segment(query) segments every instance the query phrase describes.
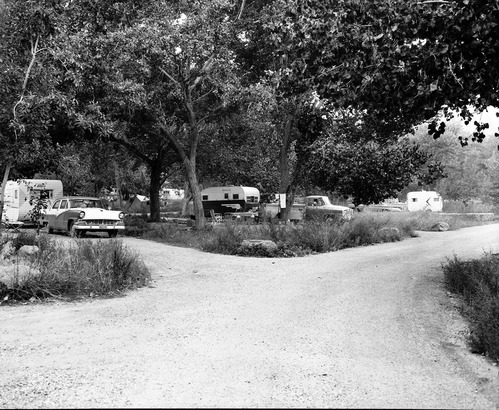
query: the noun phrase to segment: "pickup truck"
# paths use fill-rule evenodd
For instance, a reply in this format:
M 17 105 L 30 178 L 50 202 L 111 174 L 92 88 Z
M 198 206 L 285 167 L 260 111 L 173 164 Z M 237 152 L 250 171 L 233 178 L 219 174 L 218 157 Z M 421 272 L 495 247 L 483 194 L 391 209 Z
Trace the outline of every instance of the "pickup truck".
M 312 195 L 304 198 L 297 198 L 289 213 L 289 220 L 294 221 L 320 219 L 325 220 L 338 218 L 344 220 L 350 220 L 353 215 L 353 210 L 348 207 L 332 204 L 327 196 Z M 261 217 L 265 218 L 277 218 L 280 209 L 278 203 L 268 203 L 262 204 L 261 211 Z

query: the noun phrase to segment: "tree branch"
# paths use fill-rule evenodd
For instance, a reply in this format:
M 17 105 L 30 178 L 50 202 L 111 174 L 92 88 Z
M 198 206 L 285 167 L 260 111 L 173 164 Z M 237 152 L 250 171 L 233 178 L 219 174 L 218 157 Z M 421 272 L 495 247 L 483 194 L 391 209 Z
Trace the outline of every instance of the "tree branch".
M 36 60 L 37 53 L 39 52 L 38 47 L 40 37 L 39 34 L 36 38 L 35 43 L 31 40 L 31 54 L 32 56 L 30 62 L 26 71 L 25 76 L 22 87 L 20 97 L 16 104 L 14 105 L 13 110 L 13 119 L 15 123 L 17 120 L 17 109 L 18 105 L 22 103 L 27 88 L 27 84 L 34 64 Z M 14 127 L 14 131 L 16 142 L 17 140 L 17 131 Z
M 241 17 L 245 6 L 246 0 L 242 0 L 242 1 L 239 12 L 237 17 L 238 21 Z
M 180 86 L 180 83 L 172 76 L 161 67 L 159 69 L 164 75 L 178 86 Z
M 132 152 L 140 158 L 145 162 L 149 164 L 151 164 L 151 159 L 140 151 L 134 146 L 128 142 L 123 139 L 122 139 L 111 134 L 107 137 L 108 139 L 121 145 L 127 149 Z

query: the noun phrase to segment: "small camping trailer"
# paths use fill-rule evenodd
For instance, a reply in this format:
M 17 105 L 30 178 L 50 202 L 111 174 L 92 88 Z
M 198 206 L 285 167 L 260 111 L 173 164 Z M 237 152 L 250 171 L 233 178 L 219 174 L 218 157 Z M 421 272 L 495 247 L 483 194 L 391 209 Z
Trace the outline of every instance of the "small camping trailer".
M 212 187 L 204 189 L 201 193 L 204 212 L 206 217 L 210 217 L 210 210 L 214 210 L 212 212 L 221 214 L 239 212 L 246 212 L 252 210 L 256 212 L 258 209 L 260 198 L 260 193 L 258 189 L 253 187 L 237 186 L 222 186 L 220 187 Z
M 25 222 L 30 221 L 30 211 L 33 209 L 35 201 L 43 197 L 51 202 L 55 199 L 63 196 L 63 186 L 60 180 L 24 179 L 16 181 L 7 181 L 5 190 L 4 205 L 4 212 L 7 219 L 11 221 L 16 221 Z
M 415 191 L 407 193 L 407 207 L 408 211 L 412 212 L 419 211 L 431 211 L 438 212 L 442 211 L 443 207 L 443 201 L 441 196 L 437 192 L 433 191 Z

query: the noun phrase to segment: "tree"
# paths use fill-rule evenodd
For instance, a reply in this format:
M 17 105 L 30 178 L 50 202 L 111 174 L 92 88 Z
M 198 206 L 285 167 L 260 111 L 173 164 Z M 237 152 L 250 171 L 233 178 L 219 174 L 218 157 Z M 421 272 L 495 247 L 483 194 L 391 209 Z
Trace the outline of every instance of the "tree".
M 17 166 L 43 156 L 51 148 L 47 143 L 47 129 L 57 110 L 59 100 L 54 90 L 58 72 L 50 62 L 50 55 L 47 51 L 56 30 L 56 22 L 62 7 L 58 1 L 46 2 L 38 0 L 17 1 L 7 0 L 1 5 L 0 22 L 0 73 L 0 97 L 0 148 L 2 155 L 3 179 L 0 194 L 0 219 L 3 211 L 5 187 L 11 171 Z
M 231 35 L 231 22 L 227 13 L 233 9 L 230 1 L 219 1 L 187 3 L 179 2 L 156 2 L 147 12 L 123 25 L 108 27 L 106 31 L 89 33 L 83 29 L 67 37 L 66 49 L 72 49 L 71 53 L 64 52 L 76 88 L 81 87 L 81 79 L 85 78 L 85 110 L 78 115 L 79 124 L 126 147 L 151 167 L 151 196 L 158 190 L 164 178 L 165 165 L 174 163 L 176 157 L 169 153 L 174 152 L 183 165 L 190 190 L 193 196 L 196 227 L 204 227 L 204 218 L 197 173 L 196 163 L 199 144 L 216 129 L 214 125 L 222 114 L 237 79 L 234 75 L 234 64 L 227 42 Z M 159 206 L 157 210 L 151 208 L 151 219 L 159 219 Z
M 471 119 L 470 105 L 482 110 L 499 104 L 497 84 L 499 56 L 497 39 L 499 35 L 499 10 L 494 2 L 484 0 L 428 1 L 376 0 L 364 3 L 355 0 L 335 1 L 290 1 L 278 0 L 272 7 L 273 17 L 267 24 L 278 53 L 287 64 L 282 73 L 289 94 L 312 89 L 339 108 L 353 107 L 382 123 L 391 124 L 394 134 L 404 134 L 413 126 L 437 116 L 442 108 L 449 117 L 457 111 L 467 120 Z M 437 139 L 446 127 L 433 122 L 430 130 Z
M 327 191 L 333 191 L 342 195 L 352 197 L 354 205 L 377 203 L 387 198 L 394 197 L 416 177 L 430 183 L 442 176 L 442 169 L 438 166 L 430 168 L 431 172 L 421 173 L 421 167 L 426 164 L 430 156 L 416 145 L 405 140 L 396 143 L 382 144 L 372 140 L 355 142 L 349 141 L 344 139 L 338 142 L 333 139 L 326 139 L 319 148 L 319 141 L 315 144 L 317 148 L 311 164 L 313 168 L 309 176 L 316 186 Z
M 377 0 L 370 2 L 360 2 L 356 0 L 334 1 L 275 0 L 267 7 L 261 21 L 265 36 L 256 35 L 253 44 L 265 44 L 260 54 L 267 63 L 267 71 L 275 88 L 277 98 L 296 102 L 288 123 L 296 126 L 306 112 L 309 118 L 305 123 L 313 122 L 324 113 L 319 104 L 310 109 L 315 98 L 327 106 L 327 112 L 333 114 L 346 110 L 353 112 L 369 131 L 364 138 L 385 145 L 410 132 L 414 126 L 431 119 L 429 131 L 436 139 L 444 132 L 446 123 L 437 119 L 442 109 L 448 119 L 457 111 L 466 119 L 470 119 L 469 104 L 480 110 L 491 104 L 497 105 L 497 63 L 498 9 L 493 3 L 485 1 L 415 1 Z M 300 127 L 309 134 L 296 133 L 291 145 L 284 137 L 281 154 L 291 147 L 300 147 L 302 160 L 297 161 L 300 166 L 307 154 L 306 143 L 310 146 L 320 133 L 310 133 L 306 127 Z M 294 169 L 288 191 L 300 181 L 300 167 Z M 474 139 L 481 141 L 486 125 L 478 123 Z M 428 172 L 440 172 L 437 164 L 429 164 Z M 269 58 L 271 49 L 275 58 Z M 469 44 L 477 47 L 471 51 Z

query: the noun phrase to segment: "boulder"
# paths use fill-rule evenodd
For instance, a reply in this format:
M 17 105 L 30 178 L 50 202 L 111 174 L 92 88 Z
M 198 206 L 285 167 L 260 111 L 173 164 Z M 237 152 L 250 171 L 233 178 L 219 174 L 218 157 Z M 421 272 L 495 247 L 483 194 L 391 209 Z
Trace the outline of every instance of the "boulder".
M 277 244 L 270 240 L 252 239 L 254 240 L 243 240 L 241 244 L 241 247 L 250 249 L 256 247 L 260 247 L 264 249 L 269 252 L 276 251 L 278 247 L 277 248 Z
M 22 264 L 16 264 L 9 267 L 0 267 L 0 282 L 7 286 L 7 288 L 12 289 L 17 286 L 21 285 L 29 279 L 40 275 L 42 273 L 37 269 L 31 266 Z M 4 287 L 1 284 L 0 287 Z
M 39 250 L 38 246 L 30 245 L 24 245 L 19 249 L 18 254 L 20 256 L 31 256 L 36 254 L 40 251 Z
M 432 231 L 446 231 L 450 230 L 450 227 L 448 223 L 446 222 L 438 222 L 429 229 Z

